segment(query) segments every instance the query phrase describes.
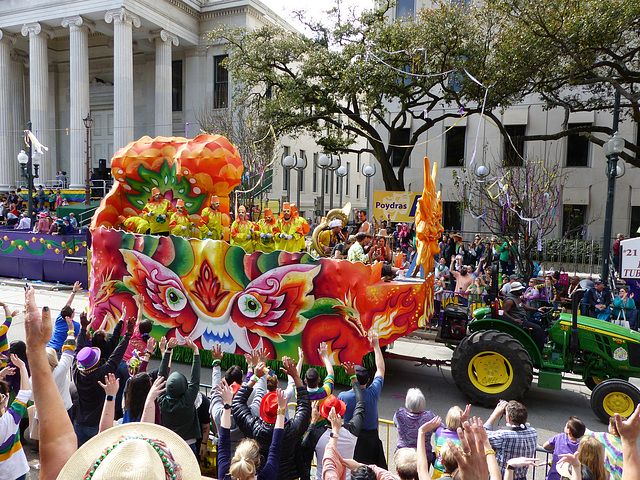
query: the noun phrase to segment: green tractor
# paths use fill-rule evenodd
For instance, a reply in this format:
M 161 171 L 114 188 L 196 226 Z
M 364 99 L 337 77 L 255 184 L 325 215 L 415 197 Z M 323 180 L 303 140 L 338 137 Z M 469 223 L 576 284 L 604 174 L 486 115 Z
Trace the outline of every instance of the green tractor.
M 640 333 L 605 321 L 578 315 L 578 308 L 582 292 L 575 292 L 571 314 L 554 311 L 546 315 L 548 337 L 542 353 L 524 330 L 498 317 L 498 303 L 493 301 L 493 306 L 477 308 L 465 327 L 459 315 L 448 317 L 446 310 L 439 340 L 455 349 L 451 360 L 452 374 L 457 386 L 473 403 L 493 407 L 500 399 L 521 399 L 529 389 L 533 380 L 534 368 L 538 373 L 538 387 L 560 390 L 564 373 L 573 373 L 581 376 L 586 386 L 591 390 L 591 409 L 605 424 L 615 412 L 628 417 L 640 401 L 640 390 L 627 380 L 631 377 L 640 377 Z

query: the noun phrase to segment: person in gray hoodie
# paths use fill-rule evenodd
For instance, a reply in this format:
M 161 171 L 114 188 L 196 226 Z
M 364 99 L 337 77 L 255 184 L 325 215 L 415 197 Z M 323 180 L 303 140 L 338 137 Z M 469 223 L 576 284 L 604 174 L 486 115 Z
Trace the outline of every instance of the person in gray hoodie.
M 191 377 L 189 381 L 182 373 L 173 371 L 167 378 L 169 363 L 171 356 L 171 348 L 167 347 L 159 368 L 159 376 L 167 379 L 166 391 L 158 396 L 157 402 L 160 408 L 162 425 L 180 435 L 192 449 L 197 457 L 196 446 L 196 440 L 201 437 L 200 425 L 194 403 L 199 392 L 200 376 L 200 362 L 199 349 L 190 338 L 185 338 L 185 345 L 193 349 L 193 360 L 191 372 Z

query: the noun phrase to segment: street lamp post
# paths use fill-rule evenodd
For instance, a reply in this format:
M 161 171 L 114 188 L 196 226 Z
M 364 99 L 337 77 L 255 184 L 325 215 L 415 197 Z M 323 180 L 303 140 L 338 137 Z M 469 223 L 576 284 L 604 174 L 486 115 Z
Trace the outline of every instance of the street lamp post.
M 612 222 L 614 203 L 615 183 L 616 179 L 624 174 L 624 168 L 621 169 L 617 166 L 618 156 L 624 149 L 625 141 L 618 132 L 620 97 L 620 93 L 616 91 L 614 105 L 613 124 L 612 129 L 614 133 L 603 146 L 607 160 L 606 172 L 608 179 L 608 187 L 607 194 L 602 254 L 603 258 L 601 277 L 602 282 L 607 286 L 610 272 L 610 264 L 609 260 L 611 248 Z
M 367 189 L 367 205 L 369 218 L 372 218 L 373 200 L 373 196 L 371 190 L 371 177 L 375 176 L 376 170 L 375 165 L 366 165 L 362 171 L 363 175 L 367 178 L 366 191 Z
M 290 202 L 291 178 L 291 169 L 296 166 L 296 159 L 292 156 L 288 155 L 284 157 L 284 153 L 281 159 L 281 164 L 285 170 L 285 174 L 287 177 L 287 202 Z
M 32 169 L 33 159 L 33 152 L 31 140 L 27 134 L 25 137 L 25 141 L 28 145 L 28 156 L 23 149 L 17 154 L 17 159 L 20 164 L 24 175 L 27 179 L 28 187 L 28 215 L 33 225 L 33 173 Z M 29 121 L 27 124 L 27 132 L 30 132 L 33 124 Z
M 307 164 L 307 160 L 306 155 L 299 156 L 298 157 L 294 151 L 293 157 L 295 161 L 295 164 L 293 168 L 297 171 L 298 175 L 297 176 L 297 185 L 296 204 L 299 211 L 301 210 L 300 199 L 301 188 L 302 178 L 302 171 L 306 168 Z
M 326 155 L 324 154 L 315 160 L 316 165 L 321 169 L 321 176 L 322 174 L 321 183 L 321 193 L 320 197 L 321 205 L 320 207 L 321 217 L 325 216 L 325 173 L 327 169 L 331 163 L 331 159 Z
M 85 192 L 85 205 L 91 205 L 91 196 L 90 192 L 91 188 L 91 174 L 90 151 L 90 130 L 92 126 L 93 119 L 91 117 L 90 113 L 88 113 L 87 117 L 83 119 L 84 124 L 86 129 L 86 169 Z
M 322 191 L 323 197 L 322 205 L 323 209 L 323 216 L 324 214 L 324 190 L 325 192 L 324 182 L 325 170 L 329 170 L 331 172 L 330 177 L 331 182 L 329 195 L 330 201 L 330 206 L 329 210 L 333 210 L 333 201 L 334 187 L 333 174 L 341 165 L 341 160 L 340 155 L 336 155 L 330 154 L 328 155 L 324 154 L 320 156 L 317 163 L 323 171 Z
M 347 174 L 347 168 L 343 165 L 337 169 L 336 174 L 339 178 L 340 184 L 339 189 L 340 187 L 340 203 L 339 207 L 341 208 L 343 205 L 343 198 L 344 178 Z

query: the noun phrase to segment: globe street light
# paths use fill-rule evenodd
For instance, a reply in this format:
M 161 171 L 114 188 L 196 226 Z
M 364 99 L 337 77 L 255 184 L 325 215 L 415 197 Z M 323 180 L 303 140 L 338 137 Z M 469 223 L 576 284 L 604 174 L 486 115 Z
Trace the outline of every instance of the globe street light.
M 285 170 L 285 173 L 287 181 L 287 202 L 291 202 L 290 201 L 291 177 L 290 170 L 296 166 L 296 159 L 292 156 L 288 155 L 284 157 L 284 153 L 281 158 L 281 164 Z
M 372 218 L 373 202 L 373 196 L 371 190 L 371 177 L 375 176 L 376 170 L 375 165 L 368 165 L 363 168 L 362 173 L 367 179 L 366 189 L 368 198 L 367 199 L 367 205 L 369 218 Z
M 340 184 L 340 203 L 339 207 L 341 208 L 343 205 L 343 196 L 344 178 L 347 174 L 347 169 L 346 167 L 342 165 L 337 169 L 336 174 L 339 178 Z
M 603 244 L 602 254 L 603 258 L 601 277 L 602 282 L 607 286 L 610 272 L 610 261 L 612 220 L 614 204 L 615 182 L 616 178 L 624 174 L 624 168 L 620 169 L 617 163 L 619 154 L 623 151 L 625 144 L 625 140 L 619 135 L 618 130 L 620 97 L 620 93 L 616 91 L 614 105 L 613 128 L 613 134 L 603 146 L 604 152 L 608 160 L 606 170 L 606 174 L 608 178 L 608 187 L 607 194 Z M 619 268 L 618 264 L 613 268 Z

